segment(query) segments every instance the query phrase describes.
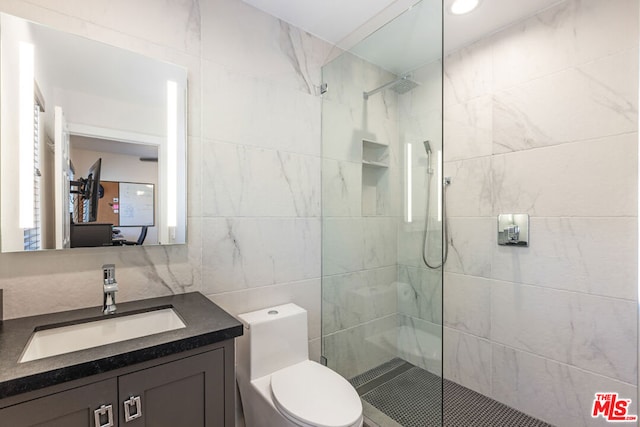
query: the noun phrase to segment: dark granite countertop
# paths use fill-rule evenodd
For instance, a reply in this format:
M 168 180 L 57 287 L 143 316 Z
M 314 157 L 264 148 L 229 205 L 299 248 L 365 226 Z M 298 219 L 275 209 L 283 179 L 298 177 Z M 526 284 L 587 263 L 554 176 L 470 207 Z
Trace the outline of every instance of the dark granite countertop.
M 102 313 L 100 307 L 83 309 L 7 320 L 0 322 L 0 399 L 105 372 L 200 347 L 240 336 L 243 332 L 241 323 L 201 294 L 196 292 L 123 303 L 118 303 L 116 317 L 162 306 L 172 306 L 186 324 L 184 328 L 129 340 L 27 362 L 19 363 L 23 350 L 34 330 L 38 327 L 68 323 L 83 323 L 89 319 L 98 320 L 105 317 Z

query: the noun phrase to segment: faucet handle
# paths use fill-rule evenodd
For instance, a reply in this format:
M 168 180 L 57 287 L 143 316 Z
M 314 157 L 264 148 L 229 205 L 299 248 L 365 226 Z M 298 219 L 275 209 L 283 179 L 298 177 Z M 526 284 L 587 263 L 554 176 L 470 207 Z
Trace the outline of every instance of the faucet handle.
M 103 272 L 103 278 L 105 285 L 107 284 L 111 284 L 115 282 L 115 264 L 105 264 L 102 266 Z

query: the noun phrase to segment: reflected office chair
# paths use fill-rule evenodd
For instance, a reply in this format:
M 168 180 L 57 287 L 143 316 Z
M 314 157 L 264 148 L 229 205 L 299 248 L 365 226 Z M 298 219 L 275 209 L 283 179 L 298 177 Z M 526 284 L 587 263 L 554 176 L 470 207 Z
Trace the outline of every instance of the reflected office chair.
M 136 242 L 130 241 L 122 241 L 122 245 L 142 245 L 145 239 L 147 234 L 148 226 L 145 226 L 141 227 L 141 232 Z

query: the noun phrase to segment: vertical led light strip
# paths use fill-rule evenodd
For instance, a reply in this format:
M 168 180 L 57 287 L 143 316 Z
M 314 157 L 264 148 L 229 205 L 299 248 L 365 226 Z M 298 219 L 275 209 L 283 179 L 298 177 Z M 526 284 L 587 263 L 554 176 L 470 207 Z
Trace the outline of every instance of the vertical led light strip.
M 167 81 L 167 154 L 166 158 L 167 164 L 167 227 L 176 227 L 177 223 L 177 118 L 178 114 L 177 97 L 177 83 L 174 81 Z
M 19 162 L 19 227 L 25 229 L 33 228 L 34 224 L 34 47 L 31 43 L 20 42 L 19 49 Z
M 405 161 L 406 163 L 406 189 L 405 187 L 406 195 L 406 222 L 411 224 L 412 220 L 412 143 L 408 142 L 405 149 L 406 157 Z
M 437 153 L 437 179 L 436 184 L 438 191 L 438 211 L 437 213 L 439 223 L 442 221 L 442 193 L 443 189 L 442 158 L 442 152 L 440 149 Z

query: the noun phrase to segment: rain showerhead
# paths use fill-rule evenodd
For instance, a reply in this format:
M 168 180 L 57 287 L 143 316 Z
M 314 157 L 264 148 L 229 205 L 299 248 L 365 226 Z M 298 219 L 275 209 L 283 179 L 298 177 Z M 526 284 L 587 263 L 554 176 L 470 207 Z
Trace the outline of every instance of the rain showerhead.
M 403 94 L 413 89 L 418 86 L 418 83 L 412 80 L 407 76 L 400 79 L 396 80 L 396 83 L 390 87 L 394 91 L 399 94 Z
M 362 93 L 365 100 L 367 100 L 370 96 L 383 90 L 388 88 L 393 90 L 399 94 L 403 94 L 413 89 L 420 84 L 410 79 L 410 74 L 407 74 L 398 78 L 375 89 L 371 91 Z

